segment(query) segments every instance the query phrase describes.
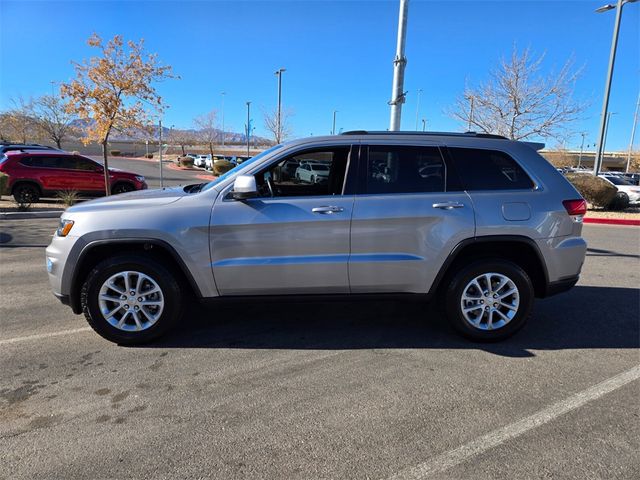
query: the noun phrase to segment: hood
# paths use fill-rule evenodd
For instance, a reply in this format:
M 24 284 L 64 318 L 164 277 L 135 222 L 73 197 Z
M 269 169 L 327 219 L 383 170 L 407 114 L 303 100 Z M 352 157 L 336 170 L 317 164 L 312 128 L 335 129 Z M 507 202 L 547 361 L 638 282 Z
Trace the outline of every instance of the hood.
M 166 205 L 174 202 L 187 195 L 182 186 L 168 188 L 148 190 L 141 190 L 115 195 L 105 197 L 93 200 L 82 202 L 67 209 L 67 212 L 82 212 L 104 210 L 108 209 L 111 210 L 121 208 L 145 208 Z
M 109 167 L 109 172 L 112 173 L 123 174 L 133 176 L 143 176 L 139 174 L 132 172 L 117 168 Z

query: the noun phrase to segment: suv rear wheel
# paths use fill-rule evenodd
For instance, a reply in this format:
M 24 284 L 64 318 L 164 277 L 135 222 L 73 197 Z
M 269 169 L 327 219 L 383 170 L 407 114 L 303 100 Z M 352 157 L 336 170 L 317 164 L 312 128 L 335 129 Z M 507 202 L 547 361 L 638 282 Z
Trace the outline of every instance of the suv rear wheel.
M 91 271 L 82 287 L 81 302 L 84 314 L 91 327 L 99 334 L 108 340 L 121 344 L 129 345 L 145 343 L 157 338 L 165 333 L 176 324 L 180 317 L 181 289 L 171 272 L 150 257 L 121 255 L 105 259 Z
M 446 314 L 453 327 L 466 337 L 479 341 L 497 341 L 511 336 L 524 326 L 530 314 L 533 302 L 534 292 L 531 280 L 524 270 L 512 262 L 498 259 L 487 259 L 474 262 L 456 272 L 446 291 Z
M 22 204 L 30 203 L 34 203 L 38 201 L 40 197 L 40 192 L 37 186 L 30 183 L 22 183 L 15 185 L 12 191 L 15 201 Z

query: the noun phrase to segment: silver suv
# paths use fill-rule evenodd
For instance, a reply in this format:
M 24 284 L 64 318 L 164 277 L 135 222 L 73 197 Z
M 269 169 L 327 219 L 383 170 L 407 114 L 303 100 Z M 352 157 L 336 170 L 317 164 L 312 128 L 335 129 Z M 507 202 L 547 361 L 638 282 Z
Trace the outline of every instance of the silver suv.
M 84 313 L 90 325 L 103 337 L 123 345 L 152 341 L 178 323 L 187 295 L 204 300 L 241 296 L 308 295 L 368 295 L 374 299 L 393 293 L 440 301 L 452 325 L 470 339 L 491 341 L 508 337 L 523 326 L 531 312 L 534 297 L 544 297 L 569 289 L 577 282 L 587 249 L 581 233 L 586 204 L 577 191 L 536 150 L 542 145 L 512 141 L 492 135 L 472 134 L 357 131 L 331 137 L 312 137 L 278 145 L 249 160 L 210 183 L 121 194 L 72 206 L 61 217 L 60 225 L 45 255 L 53 293 L 76 313 Z M 304 164 L 326 165 L 329 174 L 323 182 L 303 181 L 294 174 Z

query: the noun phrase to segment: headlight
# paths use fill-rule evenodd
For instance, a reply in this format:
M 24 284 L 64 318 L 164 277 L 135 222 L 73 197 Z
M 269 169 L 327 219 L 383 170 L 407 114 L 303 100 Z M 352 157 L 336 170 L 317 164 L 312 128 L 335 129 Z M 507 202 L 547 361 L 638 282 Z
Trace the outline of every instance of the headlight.
M 56 231 L 56 235 L 62 237 L 66 237 L 69 233 L 74 225 L 74 221 L 67 219 L 61 219 L 59 225 L 58 229 Z
M 143 182 L 145 181 L 145 177 L 143 176 L 135 176 L 135 179 L 139 182 Z

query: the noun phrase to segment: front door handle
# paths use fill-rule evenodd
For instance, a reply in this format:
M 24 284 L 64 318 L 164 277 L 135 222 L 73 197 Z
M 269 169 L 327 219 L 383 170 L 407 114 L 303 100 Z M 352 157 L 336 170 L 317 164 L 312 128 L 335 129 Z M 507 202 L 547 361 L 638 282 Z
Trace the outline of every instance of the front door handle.
M 448 210 L 456 208 L 463 208 L 464 204 L 457 202 L 444 202 L 440 203 L 434 203 L 432 206 L 433 208 L 444 209 Z
M 312 213 L 325 214 L 330 214 L 342 212 L 344 210 L 342 207 L 332 206 L 319 206 L 321 207 L 316 207 L 312 209 Z

